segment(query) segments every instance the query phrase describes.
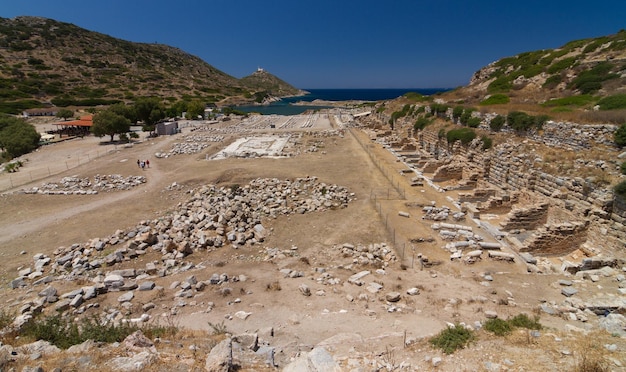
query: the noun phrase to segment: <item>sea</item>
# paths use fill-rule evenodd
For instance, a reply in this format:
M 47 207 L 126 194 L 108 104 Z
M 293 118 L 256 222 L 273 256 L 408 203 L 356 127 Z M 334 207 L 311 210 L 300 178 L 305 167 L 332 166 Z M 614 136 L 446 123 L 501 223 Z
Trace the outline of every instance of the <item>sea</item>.
M 295 102 L 313 102 L 314 100 L 335 101 L 347 101 L 351 100 L 374 101 L 389 100 L 397 98 L 409 92 L 416 92 L 425 95 L 430 95 L 451 90 L 448 88 L 412 88 L 400 89 L 396 88 L 394 89 L 303 89 L 310 93 L 304 96 L 288 97 L 268 105 L 258 106 L 237 106 L 236 109 L 245 112 L 254 112 L 266 115 L 274 114 L 281 115 L 295 115 L 300 114 L 308 110 L 316 110 L 326 108 L 330 106 L 309 105 L 303 104 L 294 105 Z

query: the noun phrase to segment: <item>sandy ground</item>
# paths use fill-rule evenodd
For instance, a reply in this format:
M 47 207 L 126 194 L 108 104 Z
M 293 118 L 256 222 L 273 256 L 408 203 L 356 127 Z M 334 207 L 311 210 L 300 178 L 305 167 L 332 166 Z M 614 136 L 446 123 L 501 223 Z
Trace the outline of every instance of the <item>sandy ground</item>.
M 421 371 L 431 369 L 430 358 L 443 355 L 422 340 L 440 331 L 447 323 L 484 321 L 486 310 L 496 311 L 502 319 L 522 313 L 533 314 L 541 301 L 563 301 L 556 281 L 562 277 L 549 275 L 529 275 L 519 261 L 513 264 L 487 260 L 471 265 L 449 261 L 442 242 L 430 227 L 432 222 L 422 220 L 419 205 L 432 203 L 454 207 L 448 197 L 455 194 L 438 192 L 429 187 L 409 187 L 411 175 L 402 175 L 405 165 L 359 130 L 346 131 L 344 136 L 316 138 L 303 131 L 330 129 L 331 118 L 328 124 L 301 129 L 291 126 L 283 131 L 300 131 L 302 147 L 321 140 L 323 144 L 319 152 L 307 152 L 285 159 L 238 159 L 206 160 L 238 136 L 235 131 L 223 142 L 213 143 L 201 153 L 158 159 L 153 154 L 167 149 L 193 128 L 187 126 L 180 135 L 143 140 L 130 147 L 101 144 L 98 138 L 79 139 L 44 147 L 30 156 L 20 172 L 38 174 L 65 161 L 97 152 L 86 161 L 47 177 L 12 188 L 0 196 L 0 268 L 2 284 L 0 298 L 10 309 L 18 306 L 24 297 L 21 292 L 11 290 L 7 285 L 20 268 L 31 265 L 34 253 L 52 254 L 56 248 L 111 234 L 164 214 L 186 199 L 189 190 L 208 183 L 223 185 L 244 184 L 257 177 L 291 178 L 317 175 L 320 181 L 347 186 L 357 197 L 346 209 L 301 215 L 283 216 L 263 223 L 272 232 L 263 244 L 234 249 L 225 247 L 209 252 L 197 252 L 188 257 L 200 268 L 187 273 L 153 279 L 166 290 L 158 293 L 138 293 L 133 317 L 140 315 L 141 303 L 154 302 L 157 306 L 150 315 L 158 319 L 178 301 L 170 284 L 194 274 L 200 280 L 208 280 L 212 274 L 246 275 L 249 280 L 232 284 L 230 295 L 223 296 L 213 289 L 201 292 L 178 308 L 175 322 L 184 328 L 210 330 L 212 325 L 224 322 L 229 332 L 257 331 L 280 349 L 277 359 L 282 367 L 297 354 L 335 336 L 326 347 L 345 363 L 351 358 L 380 358 L 393 349 L 396 364 L 405 361 Z M 485 370 L 485 362 L 506 365 L 505 359 L 513 363 L 509 370 L 565 370 L 575 363 L 576 354 L 555 356 L 564 345 L 549 346 L 555 349 L 542 354 L 543 339 L 534 345 L 506 344 L 488 337 L 469 348 L 445 359 L 439 370 Z M 69 196 L 25 195 L 15 191 L 72 175 L 87 177 L 97 174 L 145 175 L 148 183 L 128 191 Z M 399 259 L 379 274 L 374 267 L 345 268 L 352 262 L 337 251 L 343 243 L 362 244 L 385 243 L 394 248 Z M 367 269 L 372 271 L 367 280 L 383 284 L 383 290 L 376 295 L 346 281 L 352 273 Z M 390 290 L 403 293 L 399 311 L 389 312 L 384 297 Z M 558 333 L 568 322 L 557 317 L 542 316 L 542 322 Z M 294 257 L 266 258 L 267 249 L 291 250 L 294 246 Z M 119 267 L 143 267 L 157 256 L 145 255 L 133 262 L 124 263 Z M 441 265 L 424 268 L 415 260 L 419 253 Z M 299 278 L 286 278 L 278 271 L 283 268 L 302 271 L 305 275 Z M 98 299 L 101 308 L 116 305 L 116 295 Z M 340 280 L 336 285 L 323 284 L 321 270 Z M 150 159 L 151 167 L 143 171 L 136 166 L 136 159 Z M 487 241 L 495 241 L 470 221 L 464 221 Z M 308 285 L 313 293 L 310 297 L 302 296 L 297 288 L 302 284 Z M 252 313 L 246 320 L 228 317 L 241 310 Z M 433 237 L 433 243 L 409 243 L 412 238 Z M 408 296 L 404 292 L 413 286 L 422 289 L 418 296 Z M 241 128 L 241 123 L 233 121 L 219 126 Z M 607 280 L 596 284 L 608 288 L 617 285 Z M 9 174 L 0 174 L 0 185 L 6 185 Z M 493 281 L 484 281 L 484 273 L 492 274 Z M 564 338 L 575 344 L 577 334 Z M 175 182 L 180 186 L 172 191 L 166 188 Z M 412 347 L 403 347 L 407 340 L 415 342 Z M 409 217 L 398 216 L 399 211 L 409 212 Z M 624 351 L 624 339 L 615 339 L 620 345 Z M 626 364 L 623 355 L 612 355 Z

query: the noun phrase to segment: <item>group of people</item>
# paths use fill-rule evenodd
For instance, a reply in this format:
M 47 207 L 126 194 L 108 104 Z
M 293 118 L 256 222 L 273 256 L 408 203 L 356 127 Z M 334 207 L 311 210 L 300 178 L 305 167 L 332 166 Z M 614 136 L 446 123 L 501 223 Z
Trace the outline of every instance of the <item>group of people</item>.
M 145 170 L 146 166 L 148 168 L 150 167 L 150 163 L 149 160 L 139 160 L 138 158 L 137 163 L 138 167 L 142 169 L 143 170 Z

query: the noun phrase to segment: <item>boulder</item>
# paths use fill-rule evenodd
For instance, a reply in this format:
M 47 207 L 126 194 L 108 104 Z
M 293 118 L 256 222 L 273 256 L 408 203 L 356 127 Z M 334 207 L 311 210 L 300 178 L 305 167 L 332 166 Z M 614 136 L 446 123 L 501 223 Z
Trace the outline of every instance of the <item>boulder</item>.
M 232 338 L 227 338 L 212 348 L 205 361 L 205 370 L 208 372 L 228 372 L 232 370 L 233 366 L 233 361 Z

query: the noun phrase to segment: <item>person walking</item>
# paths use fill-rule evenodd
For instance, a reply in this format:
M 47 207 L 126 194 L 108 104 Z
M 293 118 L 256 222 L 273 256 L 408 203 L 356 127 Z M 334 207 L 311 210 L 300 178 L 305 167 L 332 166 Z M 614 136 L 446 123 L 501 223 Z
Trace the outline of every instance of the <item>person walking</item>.
M 146 160 L 146 164 L 147 168 L 150 168 L 150 164 L 149 160 Z
M 140 169 L 141 168 L 141 164 L 139 163 L 141 163 L 139 159 L 137 161 L 137 165 Z

